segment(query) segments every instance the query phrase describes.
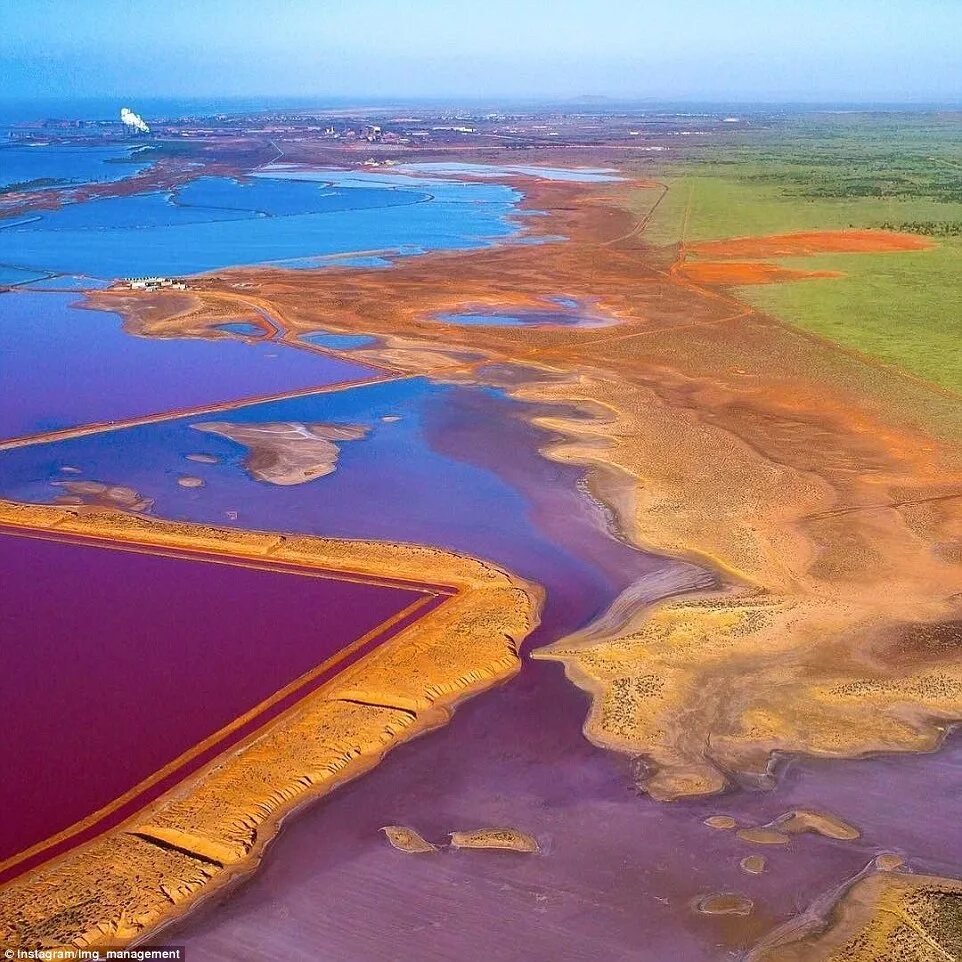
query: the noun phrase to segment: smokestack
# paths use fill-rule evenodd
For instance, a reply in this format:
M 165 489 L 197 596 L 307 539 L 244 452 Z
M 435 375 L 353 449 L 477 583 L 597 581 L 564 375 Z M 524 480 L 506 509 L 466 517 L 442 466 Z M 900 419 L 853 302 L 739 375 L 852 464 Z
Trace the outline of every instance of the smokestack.
M 140 116 L 132 111 L 127 107 L 122 107 L 120 111 L 120 119 L 122 123 L 132 131 L 143 133 L 148 133 L 150 129 L 149 127 Z

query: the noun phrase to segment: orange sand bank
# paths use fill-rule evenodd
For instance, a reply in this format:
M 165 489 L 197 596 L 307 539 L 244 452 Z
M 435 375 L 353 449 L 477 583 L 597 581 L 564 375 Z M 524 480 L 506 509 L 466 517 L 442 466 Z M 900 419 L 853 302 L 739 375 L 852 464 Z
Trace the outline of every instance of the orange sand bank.
M 687 252 L 703 256 L 721 258 L 802 256 L 823 253 L 867 253 L 924 250 L 933 246 L 932 242 L 920 236 L 877 230 L 846 230 L 842 231 L 815 231 L 763 236 L 754 236 L 702 242 L 686 245 Z
M 697 285 L 730 286 L 758 285 L 828 278 L 837 278 L 843 276 L 840 272 L 830 271 L 806 271 L 779 267 L 778 265 L 761 262 L 721 262 L 696 262 L 682 263 L 673 272 Z

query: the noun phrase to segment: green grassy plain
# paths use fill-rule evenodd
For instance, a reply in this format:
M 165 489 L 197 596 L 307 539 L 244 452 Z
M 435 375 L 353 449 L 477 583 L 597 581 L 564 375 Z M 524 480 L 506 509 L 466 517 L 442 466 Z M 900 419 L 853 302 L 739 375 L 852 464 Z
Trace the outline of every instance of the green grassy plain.
M 823 229 L 874 228 L 902 229 L 929 235 L 935 246 L 929 251 L 874 254 L 836 254 L 780 260 L 786 267 L 844 272 L 845 278 L 738 288 L 738 296 L 757 308 L 949 390 L 962 394 L 962 238 L 954 236 L 962 227 L 962 136 L 958 122 L 916 122 L 907 133 L 894 122 L 855 118 L 781 134 L 774 142 L 706 149 L 701 156 L 663 165 L 657 175 L 670 189 L 650 220 L 645 238 L 660 245 L 743 236 Z M 638 210 L 650 205 L 650 191 L 638 192 Z
M 939 221 L 962 220 L 962 203 L 948 203 L 927 198 L 865 197 L 820 198 L 789 193 L 784 186 L 750 177 L 753 167 L 720 168 L 709 163 L 701 171 L 686 165 L 686 169 L 668 172 L 664 180 L 670 190 L 651 219 L 646 235 L 651 242 L 661 244 L 676 243 L 681 239 L 689 203 L 691 207 L 685 240 L 692 241 L 809 230 L 879 227 L 886 223 L 906 223 L 918 220 Z M 639 207 L 651 202 L 639 196 Z
M 940 240 L 936 249 L 926 251 L 879 254 L 837 254 L 787 259 L 779 262 L 802 269 L 842 271 L 846 277 L 738 289 L 738 296 L 759 309 L 897 367 L 947 389 L 962 393 L 962 240 Z

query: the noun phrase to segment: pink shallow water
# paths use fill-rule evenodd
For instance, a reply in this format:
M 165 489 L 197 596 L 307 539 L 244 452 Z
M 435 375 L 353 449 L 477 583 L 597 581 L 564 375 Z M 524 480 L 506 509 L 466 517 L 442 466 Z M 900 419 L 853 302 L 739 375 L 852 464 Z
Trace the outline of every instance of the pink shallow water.
M 962 875 L 962 808 L 957 800 L 962 743 L 930 756 L 898 756 L 852 761 L 793 760 L 782 764 L 776 789 L 767 793 L 747 787 L 713 799 L 662 804 L 636 792 L 634 761 L 596 748 L 581 734 L 588 703 L 556 664 L 527 660 L 519 678 L 464 705 L 447 728 L 396 750 L 371 772 L 291 819 L 254 875 L 164 934 L 164 940 L 187 945 L 192 962 L 253 962 L 276 957 L 295 962 L 394 962 L 400 958 L 431 962 L 723 962 L 742 957 L 754 941 L 860 871 L 879 851 L 900 850 L 914 870 Z M 529 646 L 535 648 L 584 623 L 630 581 L 642 578 L 653 598 L 691 586 L 686 566 L 649 556 L 633 559 L 566 475 L 535 474 L 505 417 L 496 422 L 500 444 L 513 456 L 498 460 L 480 417 L 457 417 L 459 406 L 449 397 L 444 415 L 427 423 L 432 447 L 460 460 L 483 463 L 527 493 L 531 521 L 552 540 L 561 539 L 605 576 L 598 583 L 540 560 L 527 574 L 548 587 L 544 621 Z M 794 807 L 816 807 L 850 820 L 865 833 L 856 843 L 803 835 L 778 852 L 750 845 L 702 824 L 710 814 L 731 814 L 746 826 L 766 822 Z M 389 847 L 378 829 L 387 824 L 409 824 L 437 843 L 453 830 L 506 824 L 534 834 L 544 849 L 540 855 L 447 851 L 424 857 L 406 856 Z M 755 912 L 744 921 L 699 915 L 692 906 L 702 896 L 722 891 L 742 892 L 755 902 Z M 756 852 L 769 856 L 769 870 L 755 878 L 739 869 L 739 859 Z
M 464 706 L 447 729 L 397 750 L 372 772 L 292 820 L 250 880 L 165 934 L 165 940 L 186 944 L 193 962 L 252 962 L 263 959 L 380 962 L 417 958 L 423 962 L 597 962 L 720 962 L 742 957 L 754 941 L 857 873 L 880 851 L 899 851 L 913 871 L 962 874 L 962 833 L 957 788 L 962 771 L 962 743 L 953 742 L 942 752 L 926 756 L 891 756 L 854 761 L 795 760 L 784 765 L 775 791 L 740 790 L 715 798 L 660 804 L 636 792 L 631 761 L 595 748 L 581 736 L 585 700 L 551 663 L 528 662 L 521 676 L 507 685 Z M 446 850 L 431 856 L 408 856 L 389 848 L 378 828 L 395 823 L 410 825 L 438 843 L 455 829 L 508 824 L 534 834 L 543 848 L 540 856 Z M 794 807 L 810 807 L 839 814 L 864 833 L 855 843 L 802 835 L 783 848 L 754 846 L 702 824 L 710 814 L 732 814 L 742 826 L 763 823 Z M 755 901 L 754 913 L 745 921 L 699 915 L 692 907 L 699 897 L 719 891 L 739 891 Z M 770 866 L 762 876 L 748 876 L 737 863 L 748 854 L 765 854 Z
M 0 755 L 6 809 L 17 817 L 0 820 L 0 862 L 93 813 L 354 641 L 425 596 L 414 588 L 310 576 L 286 567 L 256 568 L 184 555 L 170 557 L 72 541 L 55 541 L 0 532 L 0 568 L 4 573 L 0 620 L 5 657 L 0 685 L 5 713 Z M 242 737 L 330 677 L 325 673 L 261 715 L 251 725 L 219 740 L 213 754 Z M 141 795 L 128 814 L 170 785 L 169 778 Z M 398 629 L 392 627 L 334 669 L 334 673 Z M 210 751 L 176 772 L 175 781 L 211 758 Z

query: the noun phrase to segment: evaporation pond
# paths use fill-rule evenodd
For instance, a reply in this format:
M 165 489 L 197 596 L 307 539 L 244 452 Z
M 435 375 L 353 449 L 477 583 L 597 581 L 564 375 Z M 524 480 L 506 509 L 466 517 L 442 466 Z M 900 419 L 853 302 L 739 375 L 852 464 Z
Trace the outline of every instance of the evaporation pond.
M 437 176 L 464 175 L 495 178 L 514 175 L 528 176 L 546 180 L 589 183 L 596 182 L 610 182 L 623 180 L 616 169 L 591 167 L 566 167 L 562 168 L 533 165 L 510 165 L 461 162 L 415 162 L 402 165 L 400 169 L 404 171 L 421 172 Z
M 497 183 L 463 183 L 396 176 L 392 179 L 356 172 L 301 172 L 296 176 L 282 171 L 271 177 L 257 176 L 242 181 L 226 177 L 203 177 L 167 192 L 93 199 L 51 210 L 0 228 L 0 263 L 16 268 L 110 279 L 129 276 L 194 274 L 237 265 L 276 263 L 296 268 L 310 266 L 332 255 L 360 255 L 485 247 L 520 231 L 520 226 L 509 219 L 521 197 L 517 191 Z
M 335 350 L 349 350 L 374 345 L 378 339 L 372 336 L 360 334 L 347 334 L 319 331 L 299 335 L 302 341 Z
M 0 565 L 5 574 L 0 610 L 0 635 L 6 640 L 1 683 L 6 737 L 0 740 L 0 769 L 4 774 L 4 803 L 9 816 L 0 824 L 0 863 L 97 813 L 96 831 L 115 824 L 312 691 L 445 597 L 426 586 L 375 582 L 323 570 L 219 556 L 215 560 L 180 552 L 153 553 L 141 547 L 59 538 L 0 527 Z M 108 815 L 100 811 L 129 791 L 136 796 Z M 348 653 L 342 650 L 370 632 L 372 637 Z M 269 704 L 265 702 L 290 685 L 288 693 Z
M 508 308 L 503 311 L 490 307 L 454 312 L 444 312 L 434 315 L 434 319 L 446 323 L 464 326 L 539 327 L 568 327 L 591 328 L 608 326 L 617 322 L 616 318 L 599 312 L 591 306 L 574 299 L 562 297 L 552 297 L 545 299 L 557 305 L 555 309 L 519 308 Z
M 268 397 L 370 379 L 381 373 L 369 366 L 269 341 L 247 341 L 230 337 L 208 339 L 184 337 L 170 338 L 141 337 L 125 333 L 117 313 L 79 308 L 76 295 L 32 292 L 0 294 L 0 382 L 4 398 L 0 408 L 0 442 L 92 424 L 129 421 L 175 411 L 205 409 L 244 399 Z
M 264 329 L 255 324 L 248 322 L 225 322 L 214 326 L 218 330 L 249 337 L 260 337 L 265 335 Z
M 19 186 L 29 189 L 121 180 L 149 167 L 148 155 L 126 146 L 86 146 L 51 144 L 23 146 L 16 145 L 0 146 L 0 188 Z

